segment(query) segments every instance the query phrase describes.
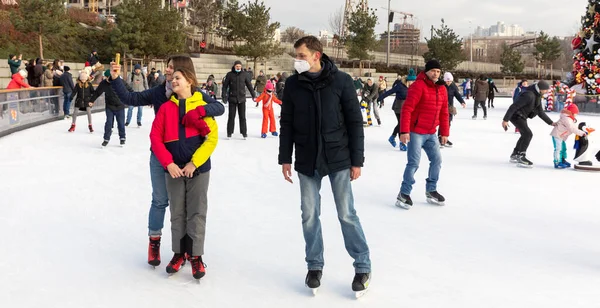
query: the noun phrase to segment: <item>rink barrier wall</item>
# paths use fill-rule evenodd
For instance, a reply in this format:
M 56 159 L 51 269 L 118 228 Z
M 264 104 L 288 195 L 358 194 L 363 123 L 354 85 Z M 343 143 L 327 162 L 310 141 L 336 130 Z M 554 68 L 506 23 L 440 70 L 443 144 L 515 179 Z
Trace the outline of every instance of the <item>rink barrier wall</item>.
M 55 121 L 61 120 L 65 117 L 62 108 L 64 94 L 63 96 L 62 87 L 41 87 L 13 90 L 0 90 L 0 138 L 13 133 Z M 97 99 L 92 109 L 93 113 L 105 110 L 104 95 Z M 71 107 L 72 111 L 75 105 L 73 101 Z M 79 111 L 76 112 L 84 113 Z

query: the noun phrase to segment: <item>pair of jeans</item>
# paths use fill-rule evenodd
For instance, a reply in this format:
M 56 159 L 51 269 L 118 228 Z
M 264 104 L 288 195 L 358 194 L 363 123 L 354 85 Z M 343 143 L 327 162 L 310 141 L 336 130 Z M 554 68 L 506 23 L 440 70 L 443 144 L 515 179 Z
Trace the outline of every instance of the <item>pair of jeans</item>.
M 169 201 L 165 176 L 165 170 L 153 153 L 151 153 L 150 160 L 150 174 L 152 189 L 152 199 L 149 214 L 149 221 L 148 225 L 149 231 L 148 236 L 158 236 L 162 235 L 162 229 L 164 225 L 164 220 L 166 209 L 169 205 Z
M 477 117 L 478 109 L 478 108 L 480 105 L 483 110 L 484 114 L 484 117 L 487 117 L 487 108 L 485 102 L 486 101 L 475 101 L 474 106 L 474 117 Z
M 407 164 L 405 168 L 400 192 L 398 196 L 401 194 L 410 195 L 414 182 L 415 184 L 414 175 L 419 167 L 422 149 L 424 150 L 430 162 L 428 177 L 426 180 L 426 192 L 437 191 L 437 184 L 441 168 L 442 158 L 441 156 L 439 140 L 437 134 L 419 134 L 411 132 L 410 135 L 410 140 L 407 146 Z
M 370 253 L 362 227 L 354 207 L 354 202 L 350 179 L 350 169 L 344 170 L 329 174 L 329 178 L 341 227 L 346 250 L 354 260 L 355 273 L 371 273 L 371 268 Z M 307 265 L 309 270 L 322 270 L 324 266 L 322 229 L 320 220 L 321 204 L 320 192 L 322 177 L 315 171 L 314 176 L 307 176 L 298 172 L 301 191 L 302 225 L 306 246 L 305 248 Z
M 522 153 L 526 153 L 533 136 L 532 130 L 528 127 L 527 120 L 519 116 L 514 116 L 509 120 L 515 127 L 515 128 L 519 130 L 520 136 L 514 149 L 513 154 Z
M 63 107 L 63 111 L 65 116 L 68 115 L 70 115 L 70 109 L 72 97 L 72 93 L 70 92 L 66 93 L 66 92 L 62 94 L 64 94 Z
M 227 135 L 228 137 L 232 135 L 234 131 L 235 126 L 235 122 L 236 112 L 237 111 L 239 117 L 240 133 L 245 137 L 247 137 L 247 133 L 246 110 L 246 102 L 235 103 L 229 102 L 229 110 L 227 126 Z
M 131 123 L 132 113 L 133 113 L 133 109 L 137 107 L 133 106 L 129 106 L 128 109 L 126 122 L 127 124 Z M 137 117 L 137 123 L 141 123 L 142 119 L 143 110 L 143 106 L 138 106 Z
M 556 164 L 566 160 L 567 156 L 566 143 L 565 141 L 559 138 L 553 136 L 554 154 L 554 163 Z
M 116 118 L 119 135 L 120 140 L 126 140 L 125 125 L 125 114 L 124 109 L 116 110 L 112 110 L 106 106 L 105 110 L 106 116 L 106 120 L 104 128 L 104 140 L 109 141 L 111 136 L 115 118 Z

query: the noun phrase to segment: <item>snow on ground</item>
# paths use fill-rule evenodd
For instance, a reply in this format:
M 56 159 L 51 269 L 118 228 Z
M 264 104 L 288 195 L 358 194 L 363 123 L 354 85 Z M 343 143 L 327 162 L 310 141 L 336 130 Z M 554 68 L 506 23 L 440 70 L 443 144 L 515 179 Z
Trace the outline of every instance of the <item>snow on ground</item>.
M 152 109 L 145 108 L 142 128 L 127 128 L 127 147 L 119 148 L 116 130 L 108 147 L 101 150 L 104 113 L 94 115 L 95 134 L 88 133 L 83 115 L 75 133 L 67 133 L 69 121 L 59 121 L 0 138 L 0 235 L 0 304 L 4 307 L 400 307 L 595 307 L 600 279 L 600 223 L 598 203 L 593 196 L 600 174 L 552 169 L 551 128 L 538 119 L 530 120 L 535 135 L 528 154 L 536 167 L 522 170 L 507 162 L 518 135 L 501 130 L 501 119 L 511 99 L 497 99 L 497 108 L 490 111 L 488 120 L 471 120 L 473 100 L 460 112 L 453 124 L 451 138 L 455 148 L 443 149 L 443 166 L 438 190 L 448 198 L 446 207 L 431 206 L 425 203 L 424 192 L 428 161 L 423 157 L 412 196 L 415 204 L 410 212 L 394 207 L 407 155 L 390 146 L 387 140 L 395 124 L 391 97 L 382 111 L 383 126 L 366 129 L 366 163 L 362 177 L 354 183 L 356 206 L 370 246 L 373 266 L 373 278 L 369 294 L 356 301 L 349 286 L 353 277 L 352 261 L 345 251 L 328 181 L 323 181 L 322 216 L 326 262 L 321 290 L 315 299 L 304 286 L 305 268 L 297 176 L 293 185 L 284 181 L 277 163 L 278 138 L 260 139 L 261 110 L 252 106 L 248 111 L 249 140 L 243 141 L 238 133 L 233 140 L 224 140 L 227 114 L 219 118 L 221 139 L 213 158 L 209 196 L 206 251 L 207 274 L 199 286 L 192 280 L 190 266 L 168 279 L 164 269 L 171 257 L 168 213 L 162 247 L 163 264 L 154 270 L 146 264 L 147 242 L 147 215 L 151 198 L 148 164 Z M 600 118 L 580 116 L 592 126 L 600 127 Z M 569 158 L 574 153 L 569 139 Z

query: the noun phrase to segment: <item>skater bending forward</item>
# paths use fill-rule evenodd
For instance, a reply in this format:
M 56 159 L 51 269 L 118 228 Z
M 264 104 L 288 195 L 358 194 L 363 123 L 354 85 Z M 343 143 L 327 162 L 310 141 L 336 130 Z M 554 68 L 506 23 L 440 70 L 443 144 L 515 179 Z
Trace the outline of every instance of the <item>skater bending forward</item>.
M 538 116 L 549 125 L 556 125 L 545 113 L 541 100 L 543 95 L 549 91 L 549 84 L 543 80 L 523 90 L 514 103 L 510 106 L 505 115 L 502 124 L 505 131 L 508 129 L 509 121 L 520 131 L 520 137 L 510 157 L 510 162 L 515 163 L 522 167 L 532 167 L 533 163 L 526 158 L 526 152 L 533 136 L 532 130 L 528 127 L 527 119 L 532 119 Z
M 205 267 L 203 261 L 206 219 L 207 211 L 207 194 L 211 164 L 210 157 L 216 147 L 218 139 L 218 129 L 217 124 L 213 117 L 206 117 L 199 119 L 185 118 L 186 113 L 200 106 L 206 105 L 205 99 L 206 95 L 197 90 L 197 81 L 195 75 L 191 70 L 181 68 L 174 71 L 172 85 L 174 95 L 159 110 L 153 123 L 150 136 L 152 149 L 161 164 L 166 170 L 165 178 L 170 202 L 172 245 L 174 256 L 167 266 L 166 271 L 171 274 L 177 272 L 185 262 L 186 257 L 190 259 L 193 277 L 200 280 L 205 274 Z

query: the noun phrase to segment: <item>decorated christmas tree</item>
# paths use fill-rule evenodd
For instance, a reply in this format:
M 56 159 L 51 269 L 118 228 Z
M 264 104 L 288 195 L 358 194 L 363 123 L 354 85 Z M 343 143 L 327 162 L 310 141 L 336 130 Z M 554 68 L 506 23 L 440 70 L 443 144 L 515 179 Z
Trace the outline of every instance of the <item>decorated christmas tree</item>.
M 581 19 L 582 28 L 572 41 L 572 47 L 574 51 L 574 56 L 573 75 L 577 84 L 584 83 L 587 94 L 596 95 L 600 94 L 600 0 L 589 0 L 586 13 Z

